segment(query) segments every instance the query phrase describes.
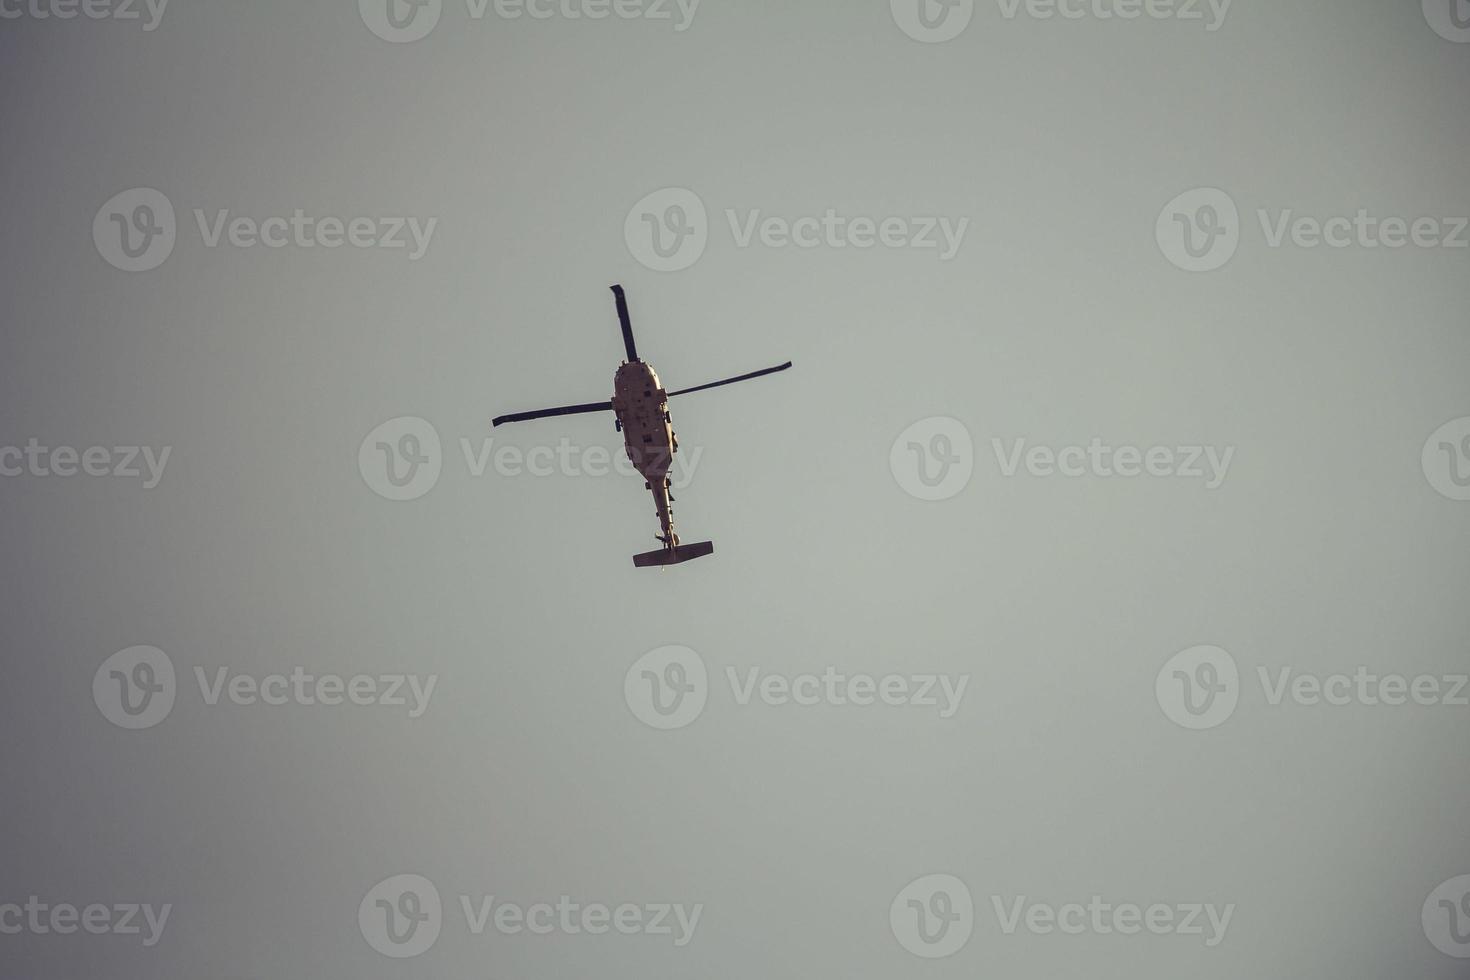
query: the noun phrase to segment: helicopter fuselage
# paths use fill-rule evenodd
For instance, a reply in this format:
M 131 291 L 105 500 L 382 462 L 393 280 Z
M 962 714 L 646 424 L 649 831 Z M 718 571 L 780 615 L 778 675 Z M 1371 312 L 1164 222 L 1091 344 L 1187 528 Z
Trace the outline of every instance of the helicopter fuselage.
M 660 538 L 670 549 L 679 543 L 673 528 L 668 473 L 678 445 L 671 423 L 667 394 L 652 366 L 640 360 L 622 363 L 615 374 L 612 407 L 624 438 L 625 450 L 630 461 L 646 481 L 646 486 L 653 495 L 662 532 Z

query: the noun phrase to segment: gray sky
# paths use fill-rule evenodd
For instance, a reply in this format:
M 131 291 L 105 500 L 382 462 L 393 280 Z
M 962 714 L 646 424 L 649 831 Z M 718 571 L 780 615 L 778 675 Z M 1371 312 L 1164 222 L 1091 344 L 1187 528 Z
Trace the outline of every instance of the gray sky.
M 893 0 L 467 3 L 319 3 L 174 1 L 58 20 L 48 0 L 0 0 L 6 324 L 0 362 L 0 602 L 5 630 L 0 956 L 16 975 L 140 977 L 944 976 L 1463 977 L 1470 946 L 1465 600 L 1470 578 L 1470 338 L 1467 311 L 1470 7 L 1463 0 L 1176 3 Z M 714 540 L 714 556 L 664 571 L 632 568 L 658 528 L 642 478 L 606 471 L 621 448 L 609 415 L 489 428 L 495 414 L 607 398 L 622 351 L 609 284 L 626 286 L 640 351 L 671 390 L 794 360 L 790 373 L 675 400 L 677 525 L 685 541 Z M 97 934 L 61 929 L 94 904 Z

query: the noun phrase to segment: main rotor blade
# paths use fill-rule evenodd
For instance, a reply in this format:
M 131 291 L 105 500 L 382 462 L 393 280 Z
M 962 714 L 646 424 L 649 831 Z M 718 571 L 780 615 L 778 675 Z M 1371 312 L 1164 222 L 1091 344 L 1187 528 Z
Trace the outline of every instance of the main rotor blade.
M 727 379 L 669 393 L 669 397 L 697 392 L 756 378 L 786 370 L 792 367 L 792 362 L 789 361 L 781 365 Z
M 493 428 L 505 423 L 531 420 L 549 417 L 565 416 L 611 410 L 612 406 L 610 400 L 605 402 L 582 404 L 500 416 L 492 420 Z
M 633 335 L 630 317 L 623 289 L 620 284 L 611 287 L 616 299 L 616 305 L 627 356 L 629 363 L 639 360 Z

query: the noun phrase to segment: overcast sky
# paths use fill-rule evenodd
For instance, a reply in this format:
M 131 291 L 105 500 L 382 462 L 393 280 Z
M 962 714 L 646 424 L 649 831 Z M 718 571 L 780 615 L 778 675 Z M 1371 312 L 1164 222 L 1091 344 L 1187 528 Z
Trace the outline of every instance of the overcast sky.
M 3 347 L 0 351 L 0 617 L 5 631 L 0 956 L 15 976 L 145 978 L 575 977 L 1457 977 L 1470 953 L 1465 594 L 1470 582 L 1469 6 L 1462 0 L 1021 1 L 427 0 L 88 2 L 0 0 Z M 671 391 L 793 360 L 791 372 L 673 400 L 677 530 L 715 554 L 666 571 L 631 566 L 659 528 L 641 478 L 616 468 L 621 438 L 603 413 L 490 428 L 493 415 L 608 398 L 623 350 L 609 284 L 625 285 L 640 351 Z

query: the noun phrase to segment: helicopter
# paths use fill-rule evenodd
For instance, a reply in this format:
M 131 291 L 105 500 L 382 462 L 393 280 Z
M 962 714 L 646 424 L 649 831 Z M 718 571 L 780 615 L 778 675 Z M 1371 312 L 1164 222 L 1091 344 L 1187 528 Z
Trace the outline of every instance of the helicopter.
M 665 390 L 652 366 L 639 358 L 623 286 L 612 285 L 627 359 L 616 370 L 611 400 L 503 415 L 492 419 L 492 426 L 544 418 L 609 411 L 615 414 L 614 429 L 623 434 L 626 454 L 634 467 L 645 477 L 645 486 L 653 495 L 661 532 L 654 537 L 664 546 L 657 550 L 632 556 L 635 567 L 674 565 L 713 553 L 712 541 L 682 544 L 674 529 L 668 473 L 673 455 L 678 452 L 678 439 L 672 427 L 668 399 L 782 372 L 792 367 L 792 362 L 673 392 Z

